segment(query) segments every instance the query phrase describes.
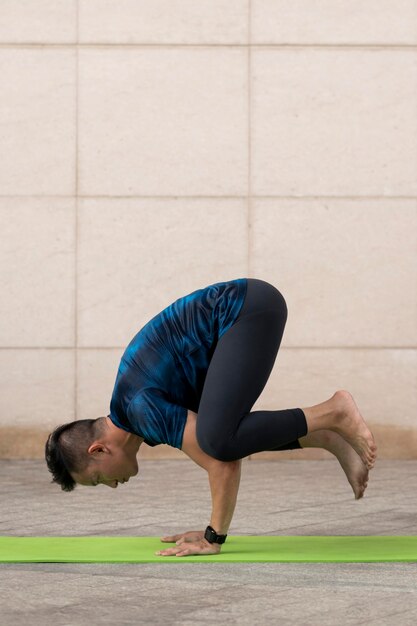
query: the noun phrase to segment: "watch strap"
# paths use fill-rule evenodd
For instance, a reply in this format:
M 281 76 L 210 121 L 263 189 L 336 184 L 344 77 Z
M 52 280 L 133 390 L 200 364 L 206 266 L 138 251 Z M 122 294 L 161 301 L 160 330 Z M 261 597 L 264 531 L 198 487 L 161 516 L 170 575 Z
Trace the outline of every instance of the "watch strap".
M 217 534 L 215 530 L 209 525 L 206 529 L 204 537 L 209 543 L 215 543 L 222 544 L 226 541 L 227 535 L 228 534 Z

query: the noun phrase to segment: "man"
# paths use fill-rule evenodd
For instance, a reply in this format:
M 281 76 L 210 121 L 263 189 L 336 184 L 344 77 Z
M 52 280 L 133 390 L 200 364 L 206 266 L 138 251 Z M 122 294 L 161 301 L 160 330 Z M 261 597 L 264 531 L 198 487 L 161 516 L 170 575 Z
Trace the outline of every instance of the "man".
M 50 435 L 45 447 L 45 457 L 53 479 L 66 491 L 70 491 L 78 484 L 89 486 L 100 484 L 116 487 L 138 473 L 137 453 L 143 441 L 152 446 L 164 443 L 180 449 L 207 471 L 212 497 L 212 511 L 210 523 L 205 530 L 190 531 L 161 539 L 167 542 L 176 542 L 176 546 L 157 553 L 163 556 L 218 553 L 226 538 L 235 507 L 241 474 L 241 460 L 251 454 L 264 450 L 280 450 L 307 447 L 321 447 L 335 454 L 347 476 L 357 500 L 362 497 L 367 485 L 369 472 L 375 462 L 377 450 L 373 436 L 348 391 L 338 391 L 328 400 L 313 407 L 270 411 L 250 411 L 270 376 L 279 349 L 287 317 L 287 307 L 282 294 L 272 285 L 259 279 L 242 278 L 210 285 L 177 300 L 149 321 L 131 340 L 121 359 L 110 404 L 110 415 L 92 420 L 81 420 L 60 426 Z

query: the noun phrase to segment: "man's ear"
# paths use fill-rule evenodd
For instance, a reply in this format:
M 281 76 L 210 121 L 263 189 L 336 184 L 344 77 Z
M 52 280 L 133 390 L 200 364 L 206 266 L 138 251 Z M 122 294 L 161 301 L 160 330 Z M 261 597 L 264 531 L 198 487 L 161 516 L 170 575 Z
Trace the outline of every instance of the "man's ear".
M 106 445 L 97 441 L 91 444 L 87 450 L 88 454 L 91 454 L 95 456 L 98 454 L 104 453 L 108 453 L 109 451 Z

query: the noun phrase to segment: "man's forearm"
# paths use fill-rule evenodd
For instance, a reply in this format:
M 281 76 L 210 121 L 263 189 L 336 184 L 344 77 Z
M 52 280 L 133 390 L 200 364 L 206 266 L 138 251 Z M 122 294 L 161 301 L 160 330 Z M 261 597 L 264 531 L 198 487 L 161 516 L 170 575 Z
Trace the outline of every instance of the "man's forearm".
M 213 463 L 208 470 L 212 501 L 212 511 L 210 524 L 218 534 L 227 534 L 234 512 L 239 488 L 241 472 L 241 460 L 229 462 L 221 462 Z
M 212 512 L 210 524 L 218 534 L 227 534 L 233 515 L 236 503 L 240 480 L 241 466 L 241 459 L 236 461 L 228 462 L 224 462 L 217 460 L 202 450 L 198 443 L 196 435 L 196 428 L 197 414 L 192 411 L 188 410 L 187 419 L 184 431 L 182 445 L 182 450 L 196 463 L 205 469 L 208 473 L 212 499 Z

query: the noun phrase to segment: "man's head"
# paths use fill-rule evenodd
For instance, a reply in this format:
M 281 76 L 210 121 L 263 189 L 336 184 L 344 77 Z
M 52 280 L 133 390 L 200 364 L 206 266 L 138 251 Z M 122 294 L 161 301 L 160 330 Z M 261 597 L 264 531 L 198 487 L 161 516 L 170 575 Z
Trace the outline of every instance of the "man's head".
M 45 446 L 45 457 L 48 468 L 53 476 L 53 481 L 61 485 L 63 491 L 72 491 L 77 484 L 89 486 L 101 483 L 111 487 L 117 487 L 118 482 L 125 482 L 138 473 L 138 467 L 136 455 L 143 439 L 116 426 L 106 417 L 100 417 L 96 419 L 79 420 L 62 425 L 55 429 L 49 436 Z

